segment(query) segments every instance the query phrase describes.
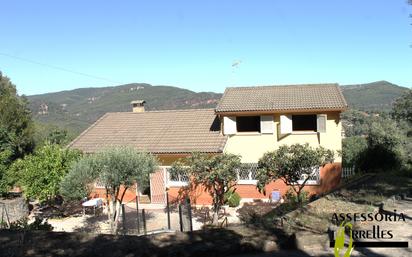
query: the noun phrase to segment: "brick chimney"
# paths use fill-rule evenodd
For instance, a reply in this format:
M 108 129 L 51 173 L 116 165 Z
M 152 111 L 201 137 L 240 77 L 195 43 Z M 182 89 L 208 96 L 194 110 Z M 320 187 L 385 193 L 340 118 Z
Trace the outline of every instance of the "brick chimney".
M 132 107 L 132 111 L 135 112 L 144 112 L 145 110 L 145 106 L 144 108 L 145 101 L 143 100 L 136 100 L 131 102 Z

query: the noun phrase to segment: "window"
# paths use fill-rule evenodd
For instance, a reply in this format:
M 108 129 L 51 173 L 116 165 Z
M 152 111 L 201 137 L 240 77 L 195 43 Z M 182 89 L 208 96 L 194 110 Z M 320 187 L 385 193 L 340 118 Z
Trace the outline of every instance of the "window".
M 317 116 L 315 115 L 292 115 L 292 130 L 295 131 L 317 131 Z
M 188 176 L 186 175 L 188 174 L 170 174 L 170 181 L 173 182 L 188 182 L 189 180 Z
M 237 132 L 260 132 L 260 116 L 237 116 L 236 119 L 236 126 Z
M 166 172 L 167 176 L 167 184 L 170 186 L 184 186 L 188 184 L 189 180 L 189 176 L 186 174 L 174 174 L 169 171 L 170 169 L 170 167 L 165 167 Z
M 239 169 L 237 171 L 238 180 L 238 184 L 256 184 L 257 180 L 256 178 L 257 172 L 258 163 L 243 163 Z
M 306 179 L 309 175 L 309 179 L 306 181 L 306 185 L 319 185 L 320 181 L 320 168 L 318 167 L 314 167 L 312 172 L 310 175 L 304 174 L 303 173 L 300 180 L 298 180 L 298 184 L 302 184 Z

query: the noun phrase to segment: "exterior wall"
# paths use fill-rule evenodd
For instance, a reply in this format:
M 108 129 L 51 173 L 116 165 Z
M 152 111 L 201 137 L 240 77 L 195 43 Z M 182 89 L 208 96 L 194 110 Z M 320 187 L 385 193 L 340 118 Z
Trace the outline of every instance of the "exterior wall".
M 341 167 L 340 163 L 334 163 L 326 165 L 320 169 L 320 180 L 318 185 L 306 185 L 303 190 L 307 191 L 310 195 L 315 194 L 322 194 L 330 191 L 335 188 L 340 184 L 341 178 Z M 282 180 L 277 180 L 272 182 L 265 186 L 266 195 L 265 195 L 257 190 L 256 185 L 236 185 L 236 192 L 240 195 L 243 200 L 262 199 L 270 199 L 271 191 L 280 191 L 282 197 L 288 191 L 288 187 Z
M 128 188 L 124 195 L 123 202 L 133 201 L 135 199 L 136 195 L 136 186 L 135 186 Z M 97 187 L 97 188 L 95 187 L 91 193 L 90 197 L 93 198 L 106 198 L 106 192 L 104 188 Z M 119 197 L 120 198 L 124 191 L 124 187 L 121 187 Z
M 274 134 L 264 134 L 252 132 L 250 133 L 240 133 L 229 136 L 225 148 L 225 152 L 242 155 L 242 162 L 257 162 L 264 153 L 268 151 L 273 151 L 283 144 L 290 145 L 296 143 L 309 143 L 311 146 L 315 147 L 320 145 L 326 148 L 336 151 L 341 150 L 342 138 L 341 136 L 342 126 L 339 112 L 325 112 L 312 114 L 327 114 L 326 129 L 326 133 L 308 132 L 294 132 L 291 134 L 283 135 L 279 136 L 280 124 L 280 114 L 274 114 Z M 335 162 L 341 162 L 341 157 L 336 156 Z M 293 113 L 284 113 L 287 114 L 295 114 Z
M 306 185 L 304 188 L 310 195 L 315 194 L 322 194 L 330 191 L 338 186 L 341 180 L 341 163 L 332 163 L 320 168 L 320 181 L 318 185 Z M 271 191 L 280 191 L 282 198 L 288 190 L 288 186 L 281 180 L 277 180 L 265 186 L 266 195 L 258 191 L 255 184 L 239 184 L 235 186 L 236 191 L 242 199 L 244 201 L 251 201 L 255 199 L 265 199 L 270 200 Z M 169 190 L 169 199 L 172 201 L 180 201 L 189 193 L 190 198 L 192 203 L 198 205 L 209 205 L 212 203 L 212 199 L 208 193 L 204 191 L 204 188 L 200 187 L 195 190 L 188 190 L 182 187 L 171 187 Z

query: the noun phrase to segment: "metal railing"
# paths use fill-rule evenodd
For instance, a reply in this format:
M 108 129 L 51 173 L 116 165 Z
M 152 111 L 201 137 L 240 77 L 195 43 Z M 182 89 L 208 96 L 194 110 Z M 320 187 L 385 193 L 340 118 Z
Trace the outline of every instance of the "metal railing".
M 351 166 L 353 167 L 342 167 L 342 178 L 347 178 L 351 177 L 355 175 L 355 166 Z

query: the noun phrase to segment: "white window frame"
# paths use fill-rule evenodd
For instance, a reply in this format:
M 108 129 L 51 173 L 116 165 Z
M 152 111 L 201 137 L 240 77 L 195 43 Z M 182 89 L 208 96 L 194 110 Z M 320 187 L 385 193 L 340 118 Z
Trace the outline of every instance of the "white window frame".
M 309 176 L 317 175 L 317 180 L 311 179 L 307 180 L 305 184 L 306 185 L 320 185 L 320 167 L 314 167 L 313 170 L 312 174 Z M 302 185 L 306 178 L 306 174 L 302 174 L 302 179 L 298 180 L 297 183 L 297 184 Z
M 165 183 L 167 187 L 183 187 L 188 185 L 189 183 L 189 181 L 183 181 L 179 180 L 177 181 L 171 180 L 170 172 L 167 170 L 172 167 L 170 166 L 160 166 L 161 170 L 162 168 L 165 173 L 166 181 L 166 183 Z
M 239 172 L 239 170 L 235 171 L 237 172 L 237 184 L 242 185 L 242 184 L 247 185 L 256 185 L 258 181 L 257 179 L 252 179 L 252 171 L 250 170 L 248 174 L 248 179 L 240 179 Z M 257 163 L 256 164 L 257 166 Z

